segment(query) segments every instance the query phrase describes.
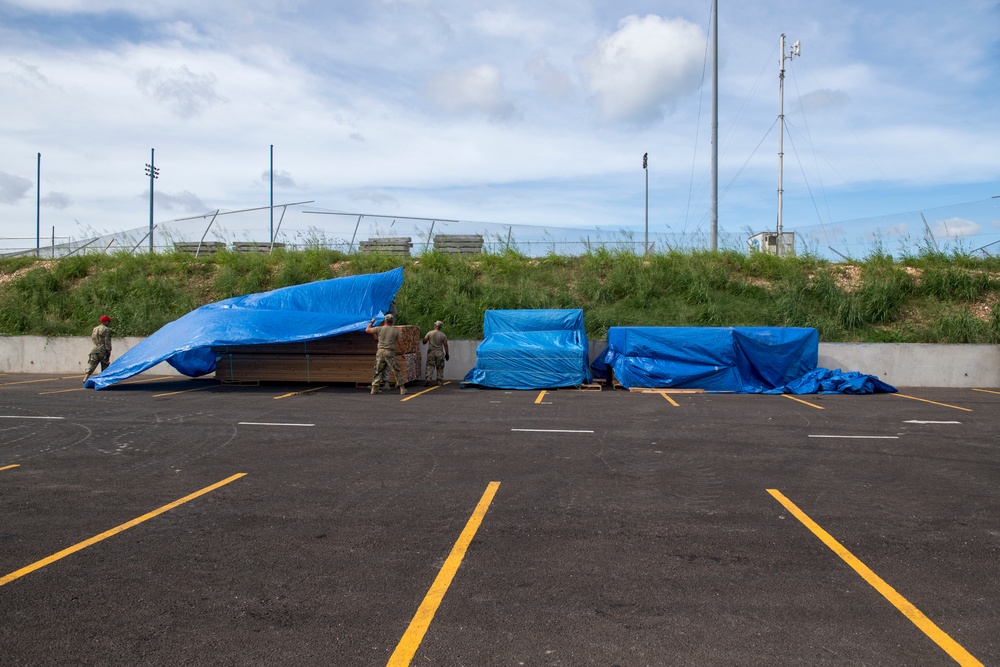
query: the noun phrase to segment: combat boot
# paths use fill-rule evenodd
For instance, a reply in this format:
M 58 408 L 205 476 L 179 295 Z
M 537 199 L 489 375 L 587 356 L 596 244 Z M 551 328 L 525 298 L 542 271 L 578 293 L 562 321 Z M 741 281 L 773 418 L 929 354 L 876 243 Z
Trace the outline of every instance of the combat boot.
M 406 395 L 407 393 L 406 389 L 404 386 L 400 385 L 399 388 L 400 395 Z

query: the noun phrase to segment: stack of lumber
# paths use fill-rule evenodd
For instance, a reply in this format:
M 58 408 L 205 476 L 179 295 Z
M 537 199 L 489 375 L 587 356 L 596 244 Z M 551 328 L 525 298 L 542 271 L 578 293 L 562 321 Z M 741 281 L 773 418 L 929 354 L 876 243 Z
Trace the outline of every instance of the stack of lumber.
M 198 255 L 203 255 L 214 254 L 217 252 L 225 251 L 227 246 L 226 242 L 174 242 L 173 247 L 176 252 L 187 253 Z
M 316 383 L 325 382 L 367 384 L 371 383 L 377 345 L 374 335 L 356 332 L 300 343 L 283 343 L 216 347 L 216 379 L 226 382 L 278 381 Z M 421 374 L 420 329 L 412 325 L 396 326 L 400 333 L 397 343 L 397 359 L 404 382 L 419 380 Z
M 272 248 L 277 249 L 284 248 L 286 244 L 282 243 L 256 242 L 257 241 L 246 242 L 240 242 L 234 241 L 232 244 L 232 251 L 240 253 L 247 253 L 251 252 L 258 253 L 267 253 L 271 252 Z
M 413 245 L 412 241 L 412 237 L 379 237 L 360 242 L 360 250 L 363 252 L 371 252 L 398 255 L 409 256 Z
M 458 254 L 478 254 L 482 252 L 483 244 L 483 239 L 482 235 L 438 235 L 434 237 L 434 250 L 440 252 Z

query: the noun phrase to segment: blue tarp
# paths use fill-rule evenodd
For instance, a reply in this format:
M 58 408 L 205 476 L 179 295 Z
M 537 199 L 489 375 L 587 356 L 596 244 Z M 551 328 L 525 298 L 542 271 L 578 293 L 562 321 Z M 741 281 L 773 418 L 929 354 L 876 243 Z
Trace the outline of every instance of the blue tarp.
M 89 379 L 85 386 L 102 389 L 166 361 L 180 373 L 194 377 L 213 372 L 215 368 L 215 354 L 211 349 L 216 346 L 303 342 L 365 329 L 371 318 L 380 316 L 387 311 L 403 281 L 403 268 L 398 268 L 384 273 L 337 278 L 228 299 L 201 307 L 166 325 L 115 360 L 107 369 Z
M 477 347 L 475 367 L 465 376 L 463 384 L 506 389 L 543 389 L 583 385 L 591 382 L 592 378 L 588 365 L 589 345 L 584 327 L 583 311 L 579 309 L 563 310 L 488 310 L 484 317 L 484 341 Z
M 875 376 L 853 371 L 830 370 L 825 368 L 819 368 L 783 386 L 764 392 L 770 394 L 788 393 L 793 394 L 848 394 L 897 393 L 896 388 L 880 380 Z
M 817 368 L 819 333 L 813 328 L 746 327 L 717 328 L 685 327 L 611 327 L 608 331 L 608 346 L 592 364 L 596 376 L 610 379 L 611 373 L 626 388 L 687 388 L 744 393 L 756 393 L 784 386 Z

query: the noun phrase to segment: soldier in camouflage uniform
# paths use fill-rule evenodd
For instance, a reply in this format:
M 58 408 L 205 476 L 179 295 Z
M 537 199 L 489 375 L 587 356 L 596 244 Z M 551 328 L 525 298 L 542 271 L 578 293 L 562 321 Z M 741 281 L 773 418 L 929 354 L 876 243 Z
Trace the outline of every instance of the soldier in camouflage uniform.
M 94 372 L 99 364 L 102 372 L 107 368 L 110 362 L 110 356 L 112 348 L 112 334 L 108 325 L 112 322 L 110 316 L 104 315 L 100 319 L 100 324 L 92 330 L 91 339 L 93 344 L 93 348 L 89 354 L 88 361 L 89 366 L 84 379 L 84 384 Z
M 449 349 L 447 336 L 442 331 L 443 321 L 435 321 L 433 330 L 426 333 L 422 340 L 428 347 L 425 369 L 425 381 L 424 386 L 430 386 L 432 378 L 432 372 L 436 370 L 437 384 L 442 385 L 445 362 L 449 359 Z
M 399 332 L 393 325 L 393 318 L 392 314 L 386 314 L 383 326 L 374 326 L 375 318 L 371 320 L 364 332 L 376 335 L 378 342 L 371 391 L 372 396 L 381 392 L 380 382 L 382 374 L 386 367 L 392 371 L 401 395 L 406 395 L 405 383 L 402 379 L 400 370 L 396 356 L 396 348 Z

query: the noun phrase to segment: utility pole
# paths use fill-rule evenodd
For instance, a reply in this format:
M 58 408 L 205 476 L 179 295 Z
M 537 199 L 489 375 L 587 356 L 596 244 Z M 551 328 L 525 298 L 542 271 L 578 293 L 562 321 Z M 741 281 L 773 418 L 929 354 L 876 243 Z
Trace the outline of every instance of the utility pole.
M 776 254 L 781 257 L 782 252 L 783 232 L 782 228 L 783 166 L 783 139 L 784 117 L 784 94 L 785 60 L 790 60 L 794 57 L 800 55 L 800 42 L 796 41 L 792 46 L 788 55 L 785 54 L 786 35 L 781 33 L 780 38 L 779 75 L 779 135 L 778 158 L 778 193 Z
M 272 249 L 274 242 L 274 223 L 273 219 L 274 207 L 274 171 L 273 166 L 274 162 L 273 155 L 273 143 L 270 146 L 270 242 Z
M 40 257 L 40 184 L 41 162 L 41 153 L 39 152 L 37 156 L 36 196 L 36 257 Z
M 644 256 L 648 254 L 649 250 L 648 229 L 648 213 L 649 191 L 648 153 L 644 153 L 642 165 L 645 173 L 646 188 L 645 189 L 645 227 L 644 250 Z
M 145 164 L 145 173 L 149 176 L 150 180 L 149 188 L 150 192 L 149 215 L 149 250 L 151 254 L 154 252 L 154 240 L 153 236 L 154 224 L 154 180 L 158 178 L 159 170 L 155 167 L 155 163 L 154 159 L 155 149 L 151 149 L 151 154 L 150 163 Z

